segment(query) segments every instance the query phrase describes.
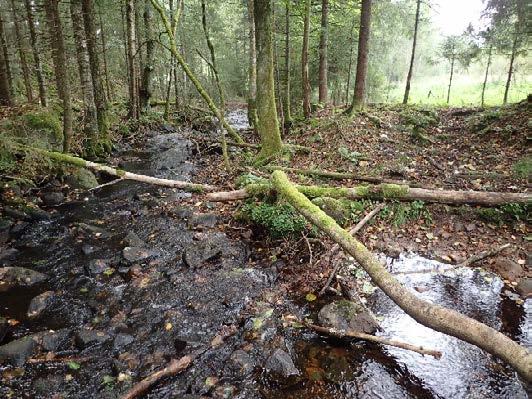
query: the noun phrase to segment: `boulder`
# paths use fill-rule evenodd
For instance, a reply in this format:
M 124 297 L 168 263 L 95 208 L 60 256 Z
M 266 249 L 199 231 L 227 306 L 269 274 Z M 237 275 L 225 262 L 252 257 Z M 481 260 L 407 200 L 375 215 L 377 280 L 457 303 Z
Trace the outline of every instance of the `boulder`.
M 523 275 L 524 271 L 522 266 L 510 259 L 500 257 L 502 258 L 497 258 L 495 262 L 492 266 L 492 270 L 504 279 L 511 281 L 516 281 Z
M 123 250 L 123 255 L 124 259 L 131 263 L 138 262 L 145 260 L 153 256 L 154 254 L 153 252 L 141 247 L 125 247 Z
M 30 269 L 19 267 L 2 267 L 0 270 L 0 292 L 8 290 L 15 287 L 29 287 L 34 286 L 45 281 L 48 277 L 44 274 Z
M 212 228 L 216 226 L 219 220 L 218 215 L 211 213 L 203 213 L 201 214 L 193 214 L 189 219 L 188 223 L 189 227 L 194 228 Z
M 64 178 L 65 183 L 71 187 L 77 189 L 90 189 L 98 186 L 98 182 L 94 174 L 90 171 L 86 169 L 82 168 L 73 168 Z
M 518 283 L 516 287 L 517 292 L 524 298 L 527 298 L 532 297 L 532 278 L 522 278 Z
M 296 376 L 300 374 L 299 370 L 296 368 L 290 355 L 281 349 L 276 349 L 273 353 L 267 360 L 265 366 L 268 371 L 281 375 L 286 378 L 293 376 Z
M 326 305 L 319 311 L 318 318 L 319 322 L 324 326 L 333 328 L 339 330 L 361 332 L 369 334 L 373 333 L 378 329 L 378 325 L 376 321 L 365 307 L 361 304 L 346 300 L 338 300 Z
M 9 363 L 17 367 L 21 367 L 34 353 L 36 349 L 37 345 L 33 338 L 31 336 L 28 336 L 12 341 L 7 344 L 0 346 L 0 363 L 5 362 Z
M 41 198 L 43 202 L 46 206 L 55 206 L 59 205 L 64 201 L 65 197 L 63 193 L 61 192 L 47 192 L 42 195 Z

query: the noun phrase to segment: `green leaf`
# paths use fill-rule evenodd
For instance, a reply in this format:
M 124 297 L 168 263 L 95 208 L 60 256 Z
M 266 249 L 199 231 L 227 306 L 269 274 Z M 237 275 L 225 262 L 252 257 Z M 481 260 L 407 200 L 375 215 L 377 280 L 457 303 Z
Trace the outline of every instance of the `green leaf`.
M 81 365 L 79 363 L 72 361 L 67 363 L 68 368 L 72 370 L 77 370 L 81 368 Z
M 109 385 L 113 384 L 115 380 L 115 378 L 109 375 L 104 375 L 106 376 L 103 376 L 102 384 Z
M 317 296 L 316 295 L 312 293 L 308 293 L 305 298 L 309 302 L 315 301 L 317 298 Z

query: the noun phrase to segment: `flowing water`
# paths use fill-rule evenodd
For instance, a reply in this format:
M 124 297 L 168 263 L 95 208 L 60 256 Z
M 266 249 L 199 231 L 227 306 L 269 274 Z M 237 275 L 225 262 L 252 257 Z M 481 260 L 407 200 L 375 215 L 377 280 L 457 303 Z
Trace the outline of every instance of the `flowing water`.
M 136 381 L 175 358 L 199 347 L 208 348 L 185 373 L 161 383 L 150 392 L 150 398 L 197 398 L 201 396 L 245 398 L 336 398 L 440 398 L 457 399 L 484 398 L 523 399 L 527 397 L 526 387 L 511 369 L 475 347 L 419 325 L 378 290 L 369 299 L 369 305 L 382 322 L 382 335 L 443 351 L 443 357 L 439 360 L 398 349 L 360 342 L 351 344 L 323 338 L 304 330 L 287 328 L 280 323 L 282 314 L 316 315 L 319 304 L 298 304 L 287 298 L 277 301 L 276 270 L 274 265 L 249 265 L 248 258 L 253 256 L 245 244 L 229 238 L 217 230 L 216 216 L 198 213 L 180 203 L 190 194 L 129 182 L 120 182 L 57 208 L 51 220 L 30 224 L 10 242 L 19 252 L 3 263 L 31 268 L 51 276 L 43 286 L 0 292 L 0 316 L 18 320 L 0 344 L 4 345 L 21 337 L 53 329 L 63 331 L 71 338 L 58 352 L 90 358 L 78 371 L 56 363 L 25 365 L 21 374 L 8 364 L 0 365 L 0 397 L 47 398 L 57 394 L 67 398 L 115 397 Z M 390 271 L 422 298 L 454 309 L 498 329 L 527 346 L 532 346 L 532 299 L 519 306 L 503 295 L 505 288 L 500 279 L 479 270 L 463 269 L 444 271 L 448 266 L 409 253 L 387 263 Z M 143 149 L 125 148 L 117 156 L 123 169 L 170 178 L 193 179 L 194 169 L 201 166 L 201 160 L 194 159 L 191 146 L 179 133 L 153 132 Z M 25 314 L 32 297 L 51 289 L 60 298 L 49 317 L 36 321 L 28 320 Z M 264 367 L 272 351 L 278 348 L 286 350 L 300 374 L 288 378 L 273 374 Z M 150 253 L 149 259 L 133 263 L 123 260 L 125 235 L 135 231 Z M 84 327 L 103 332 L 112 338 L 100 345 L 80 346 L 77 335 Z M 248 129 L 245 111 L 237 110 L 228 113 L 228 120 L 239 129 Z M 191 267 L 191 254 L 202 257 L 208 251 L 213 253 L 202 267 Z M 93 262 L 104 262 L 113 271 L 110 275 L 96 274 Z M 210 345 L 217 336 L 225 337 L 220 344 Z M 125 373 L 132 381 L 119 381 L 118 377 Z M 433 273 L 417 273 L 426 269 L 438 270 Z

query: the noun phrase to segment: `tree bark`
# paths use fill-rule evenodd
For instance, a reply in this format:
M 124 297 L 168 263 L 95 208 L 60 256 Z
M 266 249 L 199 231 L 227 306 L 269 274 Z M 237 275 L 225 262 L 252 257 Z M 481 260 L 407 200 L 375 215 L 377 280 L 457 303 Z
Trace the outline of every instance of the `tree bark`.
M 97 49 L 97 39 L 94 18 L 95 13 L 93 0 L 82 0 L 82 5 L 85 34 L 87 41 L 87 47 L 89 58 L 90 68 L 98 122 L 99 134 L 99 142 L 106 151 L 111 151 L 111 146 L 108 134 L 108 106 L 100 71 L 100 64 L 99 55 Z
M 2 48 L 0 48 L 0 105 L 7 106 L 11 106 L 12 102 L 10 82 L 9 63 L 6 45 L 5 46 L 4 30 L 2 17 L 0 14 L 0 43 Z
M 60 19 L 59 8 L 59 0 L 45 0 L 44 5 L 48 23 L 55 75 L 57 91 L 62 103 L 63 113 L 63 152 L 68 152 L 70 148 L 72 133 L 72 121 L 73 119 L 71 101 L 71 92 L 68 71 L 66 61 L 66 55 L 62 24 Z
M 152 8 L 150 0 L 145 0 L 143 15 L 146 39 L 146 58 L 142 75 L 142 82 L 140 90 L 140 107 L 143 112 L 149 110 L 150 106 L 150 100 L 152 96 L 153 86 L 152 81 L 152 77 L 154 69 L 154 59 L 155 41 L 153 31 L 153 21 Z
M 403 100 L 403 104 L 407 104 L 409 99 L 410 88 L 415 58 L 415 54 L 417 41 L 418 26 L 419 22 L 420 10 L 421 0 L 417 0 L 416 12 L 415 17 L 414 31 L 412 49 L 410 63 L 406 83 L 405 91 Z
M 490 207 L 511 203 L 529 204 L 532 200 L 532 194 L 526 193 L 485 192 L 477 191 L 461 191 L 415 188 L 404 185 L 384 183 L 377 185 L 362 185 L 349 188 L 343 187 L 311 186 L 299 185 L 295 187 L 309 198 L 323 197 L 344 198 L 353 200 L 366 199 L 383 200 L 390 199 L 400 201 L 422 201 L 434 203 L 443 203 L 456 205 L 463 204 L 471 204 Z M 212 201 L 226 201 L 239 200 L 259 194 L 268 194 L 272 188 L 267 184 L 252 184 L 240 190 L 210 194 L 208 199 Z
M 493 46 L 490 42 L 488 50 L 488 58 L 487 60 L 485 74 L 482 88 L 481 99 L 481 107 L 483 108 L 485 104 L 485 92 L 487 84 L 490 65 L 491 65 L 492 51 Z
M 25 87 L 25 92 L 28 102 L 32 103 L 34 100 L 31 79 L 31 74 L 28 65 L 26 57 L 26 51 L 22 34 L 18 18 L 19 18 L 20 14 L 15 4 L 15 0 L 11 0 L 11 7 L 12 15 L 14 26 L 16 43 L 19 56 L 20 64 L 22 72 L 24 85 Z
M 362 0 L 358 46 L 357 67 L 356 73 L 354 95 L 350 113 L 352 115 L 357 111 L 365 107 L 366 87 L 366 81 L 368 62 L 369 42 L 371 19 L 371 14 L 372 0 Z
M 305 0 L 304 7 L 304 26 L 303 39 L 302 54 L 301 58 L 302 66 L 301 68 L 302 72 L 302 82 L 303 104 L 303 112 L 305 119 L 309 119 L 311 115 L 311 89 L 309 79 L 308 51 L 309 47 L 310 16 L 311 12 L 311 0 Z
M 319 50 L 319 102 L 323 104 L 328 103 L 328 0 L 322 0 L 321 21 L 321 28 Z
M 285 130 L 288 131 L 292 125 L 291 108 L 291 81 L 290 77 L 291 69 L 291 57 L 290 34 L 290 20 L 291 0 L 286 0 L 285 17 L 285 64 L 284 77 L 285 95 L 284 108 Z
M 510 59 L 510 63 L 507 76 L 507 80 L 506 82 L 504 96 L 503 100 L 503 104 L 507 104 L 513 71 L 515 58 L 517 50 L 518 36 L 518 31 L 517 28 L 514 34 L 514 38 L 512 46 L 512 50 Z
M 248 0 L 247 3 L 249 30 L 249 57 L 248 78 L 249 82 L 248 99 L 248 120 L 250 125 L 256 130 L 258 125 L 256 105 L 257 87 L 256 43 L 255 34 L 254 7 L 254 0 Z
M 452 82 L 454 71 L 455 55 L 453 54 L 451 58 L 451 66 L 449 82 L 447 96 L 447 103 L 448 105 L 450 101 L 450 97 Z
M 351 41 L 349 60 L 346 89 L 345 96 L 345 102 L 348 103 L 349 101 L 349 96 L 351 80 L 352 68 L 353 59 L 354 45 L 354 30 L 356 22 L 356 18 L 353 18 L 353 20 L 351 30 L 350 43 Z
M 129 78 L 129 118 L 138 119 L 140 114 L 139 107 L 138 69 L 137 48 L 136 28 L 135 11 L 135 0 L 127 0 L 126 5 L 127 42 L 129 72 L 128 70 Z
M 85 36 L 85 32 L 83 24 L 83 16 L 81 0 L 70 0 L 70 11 L 77 57 L 78 68 L 84 105 L 84 132 L 86 137 L 86 141 L 84 147 L 86 153 L 91 157 L 95 155 L 95 150 L 98 143 L 99 130 L 98 129 L 97 114 L 91 77 L 90 68 L 89 55 L 87 49 L 87 41 Z
M 30 0 L 25 0 L 25 5 L 30 36 L 30 40 L 32 51 L 33 56 L 35 73 L 37 78 L 39 94 L 39 99 L 42 106 L 45 107 L 47 106 L 46 92 L 40 57 L 40 52 L 38 46 L 38 41 L 36 32 L 35 27 L 34 14 L 33 7 Z
M 254 11 L 256 34 L 257 62 L 257 114 L 258 122 L 257 129 L 261 138 L 261 150 L 258 155 L 258 159 L 267 159 L 280 153 L 282 149 L 282 144 L 277 116 L 275 97 L 274 78 L 273 52 L 272 37 L 272 0 L 255 0 L 254 5 Z
M 293 186 L 282 171 L 275 171 L 272 175 L 272 180 L 275 190 L 287 200 L 307 219 L 330 237 L 341 246 L 343 250 L 350 254 L 369 275 L 374 283 L 404 311 L 422 325 L 472 344 L 502 359 L 512 366 L 526 381 L 532 381 L 532 354 L 527 349 L 496 330 L 457 312 L 419 298 L 401 284 L 389 273 L 384 265 L 360 242 L 353 237 Z
M 108 65 L 107 58 L 107 51 L 106 36 L 103 22 L 102 17 L 101 9 L 99 9 L 98 14 L 99 18 L 100 32 L 101 39 L 102 55 L 103 60 L 104 72 L 107 95 L 107 100 L 112 101 L 113 96 L 111 91 L 110 84 Z

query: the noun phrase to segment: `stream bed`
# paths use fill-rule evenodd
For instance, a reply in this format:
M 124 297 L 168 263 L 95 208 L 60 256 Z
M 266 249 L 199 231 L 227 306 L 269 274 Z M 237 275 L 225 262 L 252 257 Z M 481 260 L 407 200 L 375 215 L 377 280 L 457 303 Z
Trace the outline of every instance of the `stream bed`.
M 420 326 L 377 290 L 369 297 L 369 304 L 383 326 L 382 335 L 443 351 L 442 360 L 367 343 L 347 344 L 283 325 L 283 315 L 314 316 L 322 303 L 300 303 L 280 292 L 276 283 L 279 274 L 275 263 L 252 263 L 253 253 L 247 243 L 227 236 L 216 213 L 200 213 L 182 202 L 191 194 L 124 181 L 85 194 L 77 200 L 50 209 L 51 219 L 28 222 L 12 234 L 0 266 L 23 267 L 43 274 L 46 279 L 29 287 L 16 287 L 0 292 L 0 316 L 11 322 L 0 331 L 0 398 L 116 398 L 143 377 L 165 366 L 169 360 L 200 349 L 200 354 L 187 371 L 152 388 L 147 398 L 335 398 L 490 398 L 527 399 L 527 388 L 510 368 L 473 346 Z M 498 329 L 524 345 L 532 346 L 532 299 L 519 306 L 504 296 L 504 284 L 495 276 L 473 269 L 445 271 L 446 265 L 406 253 L 396 260 L 387 260 L 390 271 L 403 273 L 397 277 L 421 297 L 457 310 Z M 194 157 L 194 146 L 173 128 L 151 132 L 142 148 L 123 147 L 114 161 L 126 170 L 162 177 L 191 180 L 203 161 Z M 68 363 L 49 361 L 26 363 L 27 358 L 43 358 L 48 353 L 77 360 Z M 248 128 L 243 110 L 231 113 L 230 121 L 239 129 Z M 433 273 L 414 273 L 426 269 L 438 269 Z

